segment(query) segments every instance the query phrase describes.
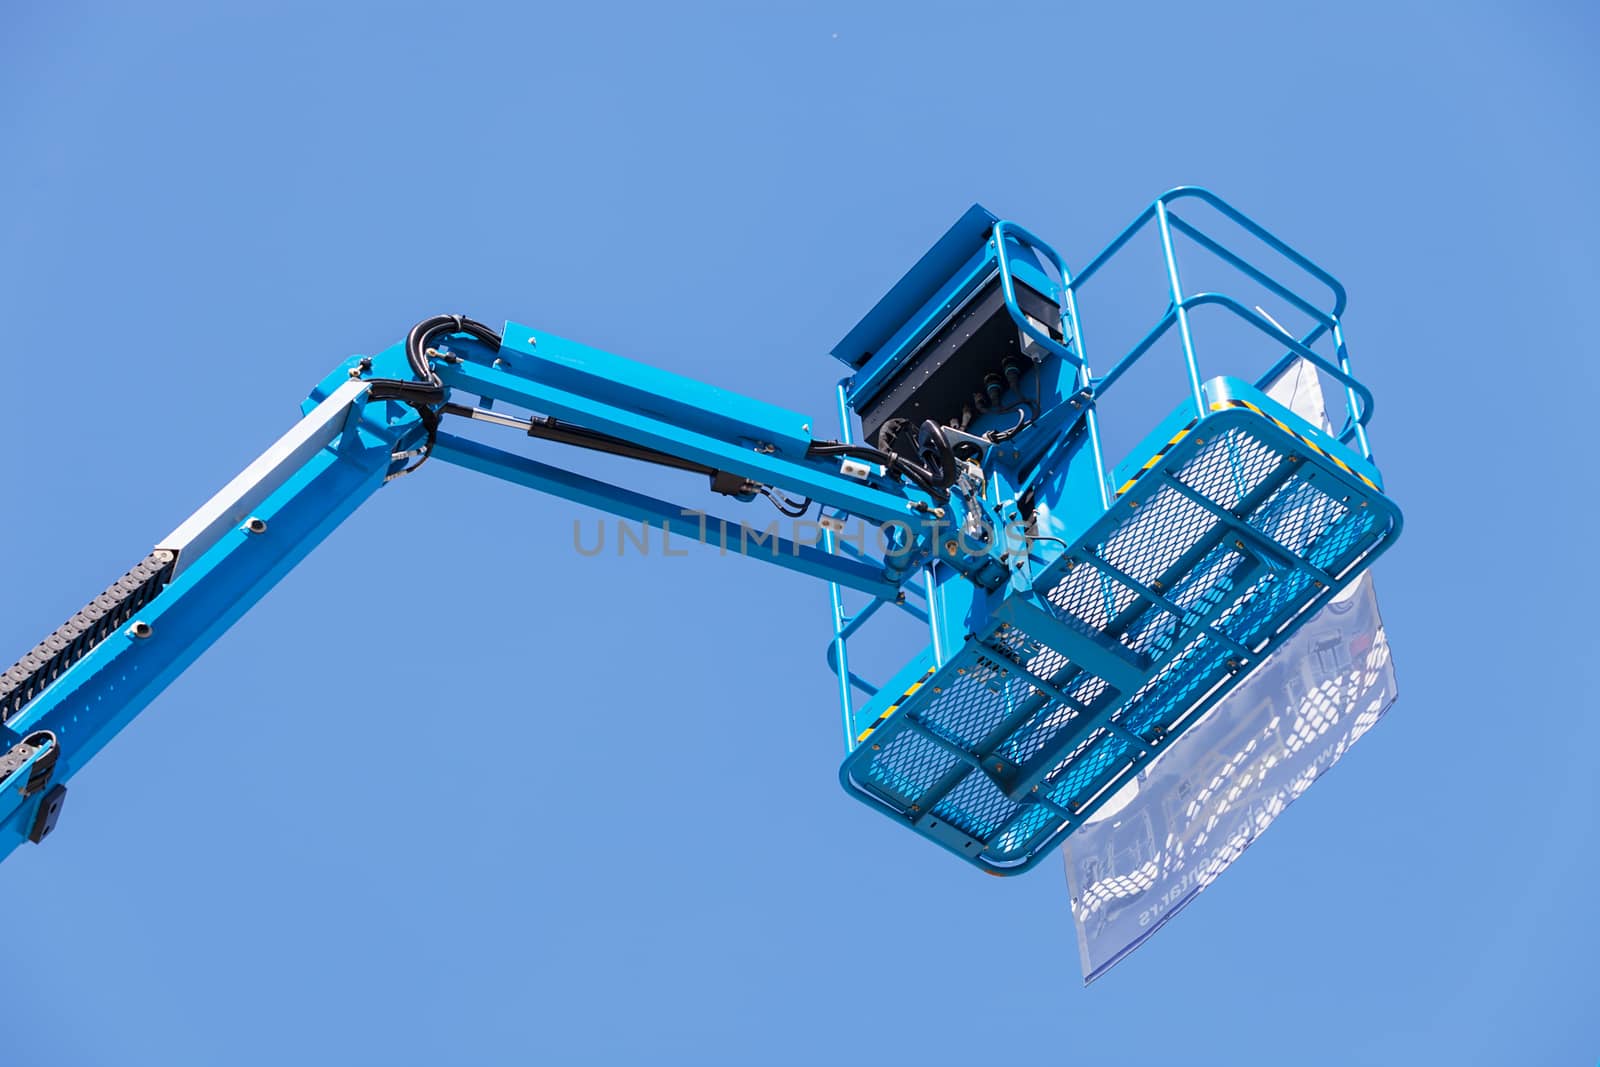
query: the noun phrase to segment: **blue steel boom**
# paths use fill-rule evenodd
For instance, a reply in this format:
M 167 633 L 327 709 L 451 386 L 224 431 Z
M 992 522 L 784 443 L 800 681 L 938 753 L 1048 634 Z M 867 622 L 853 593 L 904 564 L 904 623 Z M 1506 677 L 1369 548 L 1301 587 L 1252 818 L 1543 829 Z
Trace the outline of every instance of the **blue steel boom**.
M 992 874 L 1027 871 L 1142 767 L 1158 755 L 1399 536 L 1401 515 L 1385 494 L 1366 435 L 1373 396 L 1351 373 L 1341 325 L 1346 293 L 1332 276 L 1212 193 L 1184 187 L 1160 196 L 1079 273 L 1031 233 L 974 205 L 833 350 L 850 371 L 837 387 L 839 438 L 823 439 L 806 416 L 510 322 L 499 332 L 457 315 L 423 319 L 400 345 L 340 364 L 305 400 L 302 420 L 110 587 L 0 677 L 0 855 L 53 831 L 70 777 L 369 495 L 432 458 L 695 538 L 707 528 L 699 511 L 446 431 L 451 419 L 487 422 L 536 438 L 693 472 L 738 506 L 764 498 L 795 518 L 817 509 L 820 543 L 797 537 L 728 547 L 831 583 L 834 628 L 826 657 L 837 678 L 846 753 L 840 783 L 864 803 Z M 1160 237 L 1167 308 L 1140 341 L 1095 375 L 1080 322 L 1086 285 L 1144 229 Z M 1128 370 L 1175 329 L 1187 374 L 1183 400 L 1115 469 L 1105 466 L 1098 403 Z M 1202 378 L 1192 322 L 1201 311 L 1234 318 L 1276 356 L 1255 379 Z M 852 666 L 850 642 L 886 605 L 928 627 L 927 648 L 874 684 Z M 1226 292 L 1185 292 L 1176 251 L 1179 237 L 1309 323 L 1298 335 Z M 1309 364 L 1343 387 L 1346 421 L 1335 431 L 1306 422 L 1264 392 L 1288 369 Z M 1314 284 L 1309 298 L 1177 213 L 1201 205 Z M 876 544 L 845 536 L 847 519 L 875 530 Z

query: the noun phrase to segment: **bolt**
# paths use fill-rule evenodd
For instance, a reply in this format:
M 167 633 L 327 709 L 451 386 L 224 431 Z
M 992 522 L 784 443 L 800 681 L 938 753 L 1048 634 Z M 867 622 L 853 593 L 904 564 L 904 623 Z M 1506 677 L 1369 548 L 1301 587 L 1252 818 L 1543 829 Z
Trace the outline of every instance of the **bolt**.
M 801 428 L 803 433 L 810 434 L 811 432 L 811 427 L 809 423 L 805 423 L 807 424 L 803 424 Z
M 932 687 L 932 691 L 937 694 L 943 691 L 942 687 L 935 686 Z
M 874 743 L 871 747 L 873 751 L 877 751 L 881 749 L 881 744 Z
M 952 539 L 944 542 L 944 549 L 947 555 L 953 556 L 957 554 L 958 546 L 956 540 Z
M 537 346 L 537 336 L 529 336 L 526 343 L 530 346 Z
M 245 523 L 245 528 L 249 533 L 258 535 L 264 533 L 267 528 L 267 523 L 258 517 L 253 516 Z
M 130 633 L 134 638 L 141 639 L 148 638 L 153 632 L 152 628 L 146 621 L 140 620 L 134 622 L 130 628 Z

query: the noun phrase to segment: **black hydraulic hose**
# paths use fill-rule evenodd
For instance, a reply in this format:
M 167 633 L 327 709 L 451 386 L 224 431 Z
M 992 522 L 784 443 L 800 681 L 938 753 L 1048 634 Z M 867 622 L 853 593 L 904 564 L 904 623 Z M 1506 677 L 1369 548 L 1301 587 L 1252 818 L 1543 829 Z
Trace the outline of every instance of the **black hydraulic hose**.
M 435 406 L 445 401 L 445 387 L 429 361 L 427 353 L 432 342 L 444 336 L 464 333 L 490 346 L 492 350 L 498 351 L 502 342 L 501 335 L 488 326 L 460 315 L 434 315 L 415 324 L 409 332 L 405 344 L 407 360 L 416 376 L 415 380 L 393 379 L 372 379 L 369 383 L 369 396 L 373 399 L 392 399 L 406 403 L 415 410 L 426 431 L 426 437 L 421 456 L 399 474 L 411 473 L 430 457 L 436 442 L 440 416 Z
M 847 456 L 882 465 L 889 473 L 908 478 L 940 503 L 948 502 L 949 496 L 948 488 L 956 481 L 956 466 L 948 457 L 949 448 L 939 427 L 930 420 L 925 422 L 918 436 L 930 434 L 943 447 L 933 453 L 939 469 L 933 470 L 901 454 L 866 445 L 829 441 L 815 441 L 808 447 L 808 456 Z

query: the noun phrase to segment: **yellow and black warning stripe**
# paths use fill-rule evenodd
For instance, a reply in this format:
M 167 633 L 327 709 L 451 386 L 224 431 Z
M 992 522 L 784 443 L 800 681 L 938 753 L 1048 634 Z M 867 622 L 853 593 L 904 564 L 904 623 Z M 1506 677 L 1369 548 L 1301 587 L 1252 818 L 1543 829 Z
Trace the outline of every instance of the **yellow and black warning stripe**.
M 888 706 L 882 714 L 856 737 L 856 743 L 861 743 L 888 720 L 905 702 L 928 681 L 935 672 L 935 668 L 929 667 L 922 677 L 908 687 L 895 702 Z
M 1232 398 L 1225 402 L 1213 402 L 1211 406 L 1212 410 L 1221 410 L 1227 407 L 1243 407 L 1270 420 L 1279 428 L 1297 439 L 1315 453 L 1331 461 L 1341 470 L 1358 478 L 1371 489 L 1382 492 L 1373 480 L 1350 467 L 1345 461 L 1324 449 L 1309 438 L 1303 435 L 1249 401 L 1236 398 Z
M 1378 485 L 1364 474 L 1353 469 L 1344 461 L 1250 401 L 1236 398 L 1231 398 L 1225 401 L 1213 401 L 1210 406 L 1212 411 L 1224 410 L 1229 407 L 1243 407 L 1270 421 L 1280 429 L 1302 443 L 1313 452 L 1331 461 L 1341 470 L 1360 479 L 1366 485 L 1376 491 L 1382 491 Z M 1172 438 L 1115 492 L 1118 498 L 1131 489 L 1140 477 L 1158 464 L 1166 454 L 1192 431 L 1199 420 L 1192 421 Z
M 1194 419 L 1175 435 L 1131 477 L 1117 490 L 1116 496 L 1120 497 L 1130 489 L 1142 475 L 1158 464 L 1166 454 L 1189 434 L 1199 420 Z

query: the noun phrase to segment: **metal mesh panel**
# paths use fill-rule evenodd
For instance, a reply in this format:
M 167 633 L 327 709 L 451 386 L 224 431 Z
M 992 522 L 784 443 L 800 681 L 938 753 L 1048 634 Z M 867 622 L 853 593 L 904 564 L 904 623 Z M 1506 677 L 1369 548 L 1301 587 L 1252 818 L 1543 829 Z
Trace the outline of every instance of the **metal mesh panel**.
M 1197 615 L 1205 615 L 1218 604 L 1234 586 L 1233 576 L 1245 561 L 1245 557 L 1227 544 L 1215 546 L 1194 568 L 1190 573 L 1179 581 L 1168 594 L 1168 598 L 1192 614 L 1186 615 L 1186 621 Z
M 1140 609 L 1139 605 L 1146 602 L 1131 587 L 1100 570 L 1091 563 L 1081 563 L 1047 593 L 1043 603 L 1060 619 L 1087 635 L 1112 635 L 1127 648 L 1138 653 L 1158 652 L 1162 637 L 1169 636 L 1177 621 L 1162 608 L 1152 605 Z M 1137 612 L 1131 620 L 1117 621 L 1131 610 Z
M 1341 564 L 1347 555 L 1367 538 L 1375 524 L 1375 517 L 1371 510 L 1362 508 L 1348 512 L 1344 520 L 1329 529 L 1316 539 L 1307 555 L 1309 562 L 1326 571 L 1337 572 L 1336 564 Z
M 932 742 L 906 729 L 888 741 L 870 764 L 870 776 L 874 784 L 892 793 L 908 805 L 919 802 L 927 791 L 958 765 L 959 761 Z
M 1158 657 L 1168 650 L 1179 629 L 1181 620 L 1163 608 L 1153 605 L 1138 616 L 1119 637 L 1122 643 L 1132 651 Z
M 972 771 L 933 809 L 933 813 L 943 818 L 949 823 L 978 838 L 985 839 L 991 836 L 1020 810 L 1021 806 L 1006 796 L 982 772 Z
M 1159 579 L 1202 537 L 1211 530 L 1216 521 L 1204 508 L 1181 495 L 1177 490 L 1167 487 L 1161 489 L 1145 503 L 1130 514 L 1106 540 L 1099 555 L 1138 582 L 1147 586 Z
M 1007 718 L 1018 713 L 1020 704 L 1037 693 L 1032 685 L 1002 672 L 1002 667 L 980 656 L 971 666 L 960 667 L 952 684 L 938 686 L 934 698 L 918 716 L 923 723 L 947 739 L 970 749 L 980 744 Z
M 1059 682 L 1070 664 L 1065 656 L 1018 628 L 1008 627 L 996 633 L 991 642 L 1000 653 L 1036 676 L 1052 682 Z
M 1087 564 L 1079 564 L 1072 567 L 1058 583 L 1046 593 L 1046 601 L 1061 613 L 1064 620 L 1087 632 L 1098 632 L 1138 601 L 1137 594 L 1129 587 Z
M 1021 764 L 1031 759 L 1047 746 L 1060 731 L 1070 726 L 1081 713 L 1061 703 L 1053 703 L 1043 708 L 1026 723 L 1003 742 L 998 751 L 1011 762 Z M 1084 674 L 1066 691 L 1068 695 L 1093 713 L 1109 687 L 1104 681 L 1096 676 Z
M 1154 678 L 1138 691 L 1130 702 L 1113 717 L 1128 730 L 1149 741 L 1155 741 L 1209 688 L 1226 668 L 1229 655 L 1227 648 L 1203 635 L 1197 637 Z
M 1043 708 L 1027 723 L 1003 742 L 999 750 L 1000 754 L 1010 761 L 1020 764 L 1032 757 L 1060 730 L 1069 724 L 1081 714 L 1076 710 L 1057 702 Z
M 1097 790 L 1108 771 L 1126 760 L 1129 744 L 1123 738 L 1102 729 L 1096 731 L 1077 746 L 1067 758 L 1061 761 L 1048 778 L 1051 799 L 1071 811 L 1088 800 Z
M 1060 824 L 1058 815 L 1048 808 L 1037 805 L 1027 805 L 988 845 L 987 851 L 998 859 L 1009 859 L 1025 848 L 1034 837 L 1049 824 Z
M 1311 586 L 1311 578 L 1302 572 L 1298 571 L 1286 574 L 1268 574 L 1251 588 L 1219 621 L 1218 629 L 1243 644 L 1252 647 L 1269 632 L 1269 625 L 1288 605 L 1305 599 Z
M 1234 428 L 1224 432 L 1193 456 L 1177 473 L 1176 478 L 1227 509 L 1235 508 L 1269 476 L 1282 460 L 1282 454 L 1241 428 Z
M 1250 524 L 1289 551 L 1301 556 L 1316 538 L 1346 514 L 1349 509 L 1304 479 L 1294 478 L 1278 488 L 1249 518 Z
M 902 801 L 901 811 L 960 830 L 983 844 L 979 863 L 1003 866 L 1034 858 L 1073 825 L 1038 798 L 1083 817 L 1129 774 L 1140 751 L 1128 733 L 1150 744 L 1167 743 L 1199 717 L 1197 710 L 1240 675 L 1238 642 L 1260 655 L 1327 590 L 1316 585 L 1311 566 L 1340 580 L 1361 554 L 1375 550 L 1387 534 L 1371 494 L 1288 444 L 1273 445 L 1277 431 L 1262 423 L 1194 433 L 1190 456 L 1174 455 L 1175 477 L 1279 546 L 1282 552 L 1259 552 L 1256 541 L 1169 484 L 1149 484 L 1164 475 L 1155 467 L 1115 510 L 1082 537 L 1038 585 L 1032 605 L 1102 647 L 1113 640 L 1143 656 L 1128 662 L 1149 664 L 1135 692 L 1121 692 L 1073 661 L 1067 640 L 1057 649 L 1012 621 L 982 636 L 992 659 L 964 653 L 929 680 L 922 705 L 907 710 L 919 724 L 965 751 L 1003 781 L 1039 781 L 1038 790 L 1013 801 L 991 778 L 911 730 L 902 730 L 878 752 L 857 755 L 869 768 L 857 778 Z M 1073 702 L 1055 702 L 1015 674 L 1017 665 L 1061 688 Z M 1101 560 L 1161 600 L 1101 570 Z

